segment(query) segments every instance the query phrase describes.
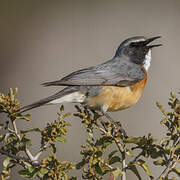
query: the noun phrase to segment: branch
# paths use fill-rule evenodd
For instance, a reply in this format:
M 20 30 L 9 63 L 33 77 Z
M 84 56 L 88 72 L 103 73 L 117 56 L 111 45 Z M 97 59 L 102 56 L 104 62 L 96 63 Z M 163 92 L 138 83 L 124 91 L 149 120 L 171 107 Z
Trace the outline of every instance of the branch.
M 0 148 L 0 153 L 3 155 L 5 155 L 11 158 L 16 161 L 16 163 L 20 164 L 23 168 L 26 168 L 26 165 L 22 162 L 24 161 L 30 163 L 29 159 L 25 157 L 20 157 L 12 154 L 8 152 L 1 149 Z
M 158 180 L 162 177 L 163 178 L 165 178 L 169 173 L 176 165 L 179 160 L 180 156 L 180 155 L 178 155 L 176 160 L 175 161 L 173 160 L 175 151 L 176 149 L 176 147 L 179 143 L 180 145 L 180 141 L 178 140 L 174 143 L 174 147 L 172 151 L 171 152 L 170 156 L 168 160 L 168 163 L 166 167 L 160 175 L 156 180 Z

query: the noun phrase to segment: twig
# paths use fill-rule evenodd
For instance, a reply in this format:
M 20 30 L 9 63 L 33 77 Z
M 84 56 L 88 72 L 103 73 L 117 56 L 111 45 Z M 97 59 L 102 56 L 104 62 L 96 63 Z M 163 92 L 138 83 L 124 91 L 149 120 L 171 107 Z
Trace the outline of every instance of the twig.
M 26 168 L 26 165 L 21 161 L 24 161 L 30 163 L 29 159 L 25 157 L 20 157 L 12 154 L 8 152 L 1 149 L 0 148 L 0 153 L 3 155 L 5 155 L 13 159 L 13 160 L 17 160 L 15 161 L 22 166 L 24 167 L 22 168 Z
M 36 161 L 38 160 L 33 157 L 35 156 L 33 156 L 28 148 L 25 148 L 25 152 L 27 156 L 32 163 L 39 163 Z M 20 141 L 21 141 L 21 137 L 19 133 L 18 135 L 18 132 L 16 124 L 16 120 L 10 120 L 12 121 L 12 125 L 14 130 L 15 135 L 17 136 Z
M 40 156 L 47 147 L 48 145 L 48 141 L 39 151 L 34 157 L 35 160 L 37 161 L 38 160 Z
M 119 152 L 121 153 L 122 159 L 122 180 L 126 180 L 126 166 L 127 168 L 126 162 L 126 158 L 125 160 L 126 156 L 125 155 L 126 151 L 125 153 L 125 148 L 122 146 L 120 142 L 116 140 L 116 138 L 112 136 L 113 140 L 114 138 L 115 143 L 118 148 Z M 103 123 L 102 119 L 99 119 L 100 123 L 102 124 L 103 128 L 98 127 L 100 128 L 98 129 L 102 132 L 104 133 L 102 134 L 106 134 L 108 131 L 105 126 L 104 121 Z
M 155 179 L 158 180 L 162 177 L 163 178 L 165 178 L 169 173 L 176 165 L 180 157 L 180 155 L 178 155 L 176 160 L 174 161 L 173 162 L 174 155 L 176 148 L 175 148 L 180 142 L 178 139 L 174 144 L 174 147 L 170 154 L 170 156 L 168 160 L 168 163 L 166 167 L 163 171 L 158 178 Z
M 126 180 L 126 160 L 125 157 L 126 159 L 125 152 L 126 151 L 124 151 L 120 154 L 122 154 L 122 180 Z

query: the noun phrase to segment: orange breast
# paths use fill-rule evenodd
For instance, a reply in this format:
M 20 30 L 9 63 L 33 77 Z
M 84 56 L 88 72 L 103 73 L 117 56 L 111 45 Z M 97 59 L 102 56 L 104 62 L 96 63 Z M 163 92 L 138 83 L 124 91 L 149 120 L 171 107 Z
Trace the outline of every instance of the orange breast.
M 107 111 L 116 111 L 120 110 L 125 109 L 137 103 L 141 96 L 147 80 L 147 74 L 145 78 L 145 79 L 135 84 L 128 86 L 124 87 L 110 86 L 102 86 L 102 91 L 98 96 L 91 98 L 88 99 L 87 102 L 90 107 L 98 108 L 102 106 L 102 105 L 106 105 L 108 107 Z

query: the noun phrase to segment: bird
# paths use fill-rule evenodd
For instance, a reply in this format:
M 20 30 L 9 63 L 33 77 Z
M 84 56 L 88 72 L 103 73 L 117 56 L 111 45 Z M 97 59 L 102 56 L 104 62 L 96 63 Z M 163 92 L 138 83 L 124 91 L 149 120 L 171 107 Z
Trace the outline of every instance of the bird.
M 55 94 L 31 104 L 26 106 L 22 107 L 21 112 L 25 112 L 38 107 L 46 105 L 68 103 L 78 103 L 87 105 L 90 109 L 99 111 L 104 114 L 129 108 L 138 102 L 142 94 L 147 81 L 147 76 L 148 70 L 150 66 L 151 60 L 151 54 L 152 48 L 162 46 L 162 44 L 149 44 L 155 40 L 161 38 L 161 36 L 157 36 L 149 38 L 147 38 L 144 36 L 137 36 L 126 39 L 122 42 L 117 49 L 113 58 L 101 64 L 83 69 L 73 72 L 59 80 L 48 82 L 41 84 L 46 87 L 49 86 L 66 86 L 65 88 Z

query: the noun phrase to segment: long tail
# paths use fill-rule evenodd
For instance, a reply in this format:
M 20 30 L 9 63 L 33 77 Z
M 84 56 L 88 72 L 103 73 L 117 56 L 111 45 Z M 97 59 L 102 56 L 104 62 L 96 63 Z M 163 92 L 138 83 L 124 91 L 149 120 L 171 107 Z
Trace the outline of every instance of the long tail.
M 46 98 L 40 100 L 36 102 L 26 106 L 22 107 L 22 110 L 21 108 L 20 113 L 36 108 L 44 105 L 51 104 L 57 104 L 65 102 L 83 102 L 85 97 L 84 94 L 79 91 L 77 87 L 68 87 L 59 92 L 53 95 Z

